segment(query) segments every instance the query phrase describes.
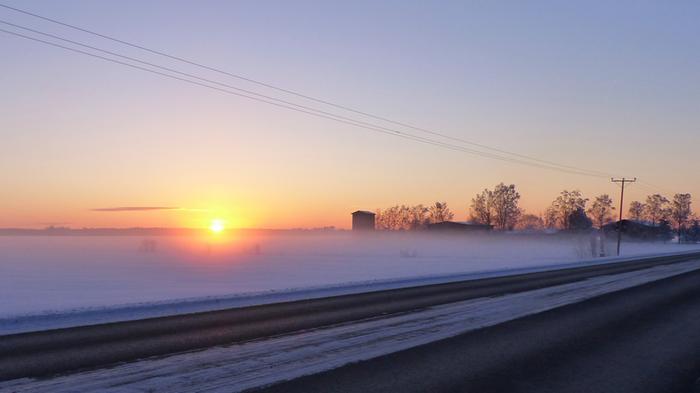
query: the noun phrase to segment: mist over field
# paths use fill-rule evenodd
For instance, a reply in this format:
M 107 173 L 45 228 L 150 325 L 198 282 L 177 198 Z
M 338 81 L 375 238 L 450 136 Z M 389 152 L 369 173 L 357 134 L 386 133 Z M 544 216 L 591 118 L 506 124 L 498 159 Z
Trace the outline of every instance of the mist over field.
M 205 235 L 198 236 L 5 236 L 0 238 L 0 317 L 4 317 L 138 303 L 274 291 L 286 291 L 312 287 L 341 286 L 351 283 L 376 282 L 544 266 L 592 259 L 590 235 L 505 234 L 501 233 L 461 235 L 381 232 L 361 234 L 344 231 L 310 232 L 250 233 L 232 231 L 224 236 Z M 623 243 L 623 256 L 662 252 L 684 251 L 697 246 L 657 243 Z M 609 238 L 606 246 L 609 256 L 614 254 L 614 240 Z

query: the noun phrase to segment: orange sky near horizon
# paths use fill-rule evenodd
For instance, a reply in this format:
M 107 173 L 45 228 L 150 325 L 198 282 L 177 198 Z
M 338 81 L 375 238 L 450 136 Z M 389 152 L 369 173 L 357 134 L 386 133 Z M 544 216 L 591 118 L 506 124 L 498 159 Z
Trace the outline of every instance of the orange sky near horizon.
M 121 206 L 106 203 L 88 208 L 81 204 L 53 206 L 49 205 L 40 206 L 41 200 L 35 205 L 25 203 L 10 210 L 0 218 L 0 227 L 41 228 L 52 225 L 74 227 L 180 227 L 207 228 L 213 219 L 223 219 L 227 228 L 277 228 L 282 229 L 333 226 L 346 229 L 350 228 L 351 219 L 350 213 L 355 210 L 374 210 L 398 204 L 423 204 L 428 205 L 437 200 L 446 201 L 455 214 L 455 220 L 468 220 L 468 207 L 472 193 L 461 198 L 454 197 L 455 192 L 443 192 L 442 198 L 421 199 L 419 195 L 401 200 L 399 194 L 389 194 L 377 199 L 382 202 L 373 202 L 374 197 L 360 196 L 349 196 L 344 200 L 332 195 L 325 198 L 315 198 L 306 204 L 302 201 L 293 201 L 275 200 L 259 201 L 229 198 L 218 201 L 209 199 L 199 203 L 194 200 L 183 203 L 161 204 L 155 203 L 129 204 L 133 206 L 151 207 L 160 205 L 172 209 L 97 211 L 93 208 L 112 208 Z M 543 193 L 539 195 L 533 187 L 518 187 L 522 195 L 521 205 L 527 213 L 540 215 L 558 192 Z M 650 192 L 633 184 L 626 187 L 626 205 L 633 200 L 642 200 Z M 613 185 L 606 184 L 607 188 L 599 191 L 609 193 L 617 206 L 619 199 L 619 188 Z M 595 195 L 582 189 L 586 197 L 591 198 Z M 479 188 L 471 186 L 473 193 L 479 192 Z

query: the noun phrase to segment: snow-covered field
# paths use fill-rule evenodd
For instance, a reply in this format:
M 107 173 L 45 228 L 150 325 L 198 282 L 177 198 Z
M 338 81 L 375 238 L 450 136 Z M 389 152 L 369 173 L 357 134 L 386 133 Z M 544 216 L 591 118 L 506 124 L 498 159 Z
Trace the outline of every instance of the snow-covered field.
M 561 236 L 505 235 L 435 236 L 407 234 L 375 234 L 371 236 L 359 236 L 350 232 L 325 233 L 232 234 L 227 237 L 116 237 L 10 236 L 0 237 L 0 334 L 39 329 L 144 317 L 351 292 L 491 274 L 571 263 L 590 259 L 589 239 Z M 653 253 L 682 251 L 699 247 L 670 244 L 624 244 L 624 256 Z

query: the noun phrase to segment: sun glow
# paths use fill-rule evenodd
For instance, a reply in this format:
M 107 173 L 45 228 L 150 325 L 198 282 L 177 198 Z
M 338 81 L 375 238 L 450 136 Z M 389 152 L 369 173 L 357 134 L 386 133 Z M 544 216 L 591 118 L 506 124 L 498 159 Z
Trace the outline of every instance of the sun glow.
M 211 221 L 209 228 L 212 232 L 217 233 L 218 233 L 222 232 L 225 228 L 224 221 L 221 219 L 215 219 Z

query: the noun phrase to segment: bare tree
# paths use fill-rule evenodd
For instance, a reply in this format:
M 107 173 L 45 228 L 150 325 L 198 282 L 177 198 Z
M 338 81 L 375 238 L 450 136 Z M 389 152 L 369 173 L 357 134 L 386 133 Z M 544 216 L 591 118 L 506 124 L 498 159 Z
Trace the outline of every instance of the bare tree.
M 595 198 L 591 206 L 587 211 L 589 215 L 590 215 L 594 225 L 596 225 L 600 230 L 606 224 L 612 220 L 613 202 L 609 195 L 603 194 Z
M 550 206 L 545 211 L 543 220 L 546 228 L 556 228 L 558 225 L 558 213 L 554 207 Z
M 452 219 L 454 215 L 444 202 L 438 202 L 429 208 L 421 204 L 413 206 L 401 205 L 397 205 L 384 209 L 377 209 L 375 213 L 375 225 L 377 229 L 394 231 L 407 230 L 417 230 L 425 227 L 428 223 L 446 221 Z
M 552 203 L 550 207 L 547 211 L 547 217 L 553 221 L 549 222 L 558 226 L 563 229 L 572 229 L 571 225 L 570 218 L 580 211 L 585 214 L 585 207 L 588 200 L 587 198 L 583 198 L 581 193 L 578 189 L 573 191 L 563 190 L 560 194 Z
M 647 197 L 645 205 L 644 218 L 648 221 L 655 226 L 662 221 L 668 221 L 670 213 L 669 206 L 669 200 L 665 197 L 659 194 L 654 194 Z
M 643 220 L 645 209 L 646 208 L 644 204 L 638 201 L 632 201 L 630 204 L 628 214 L 631 220 L 636 221 L 638 222 Z
M 451 220 L 454 216 L 453 212 L 450 210 L 445 202 L 435 202 L 435 204 L 429 207 L 429 221 L 432 223 L 437 223 Z
M 400 220 L 400 230 L 407 230 L 412 229 L 413 224 L 412 213 L 412 208 L 405 205 L 401 205 L 399 213 Z
M 421 204 L 413 206 L 409 209 L 409 225 L 410 229 L 414 230 L 422 228 L 429 223 L 428 210 L 429 209 Z
M 395 222 L 396 218 L 395 214 L 396 212 L 395 207 L 391 207 L 386 209 L 377 209 L 375 213 L 375 227 L 380 230 L 391 230 L 395 229 Z
M 700 217 L 694 214 L 689 218 L 690 227 L 686 233 L 686 239 L 692 242 L 696 242 L 696 243 L 700 241 Z
M 568 225 L 569 225 L 567 229 L 575 231 L 582 231 L 589 230 L 593 224 L 591 219 L 587 215 L 585 209 L 578 207 L 575 211 L 570 214 L 568 221 Z
M 507 186 L 500 182 L 495 188 L 492 194 L 493 196 L 493 217 L 497 228 L 501 230 L 512 230 L 516 223 L 518 218 L 522 212 L 518 205 L 520 197 L 520 194 L 517 192 L 514 184 L 512 184 Z
M 518 205 L 520 196 L 516 189 L 514 184 L 508 185 L 501 183 L 496 185 L 493 191 L 486 189 L 472 199 L 470 214 L 470 219 L 478 224 L 492 225 L 501 230 L 512 230 L 517 223 L 518 218 L 522 212 Z
M 692 213 L 691 208 L 691 194 L 687 193 L 683 194 L 675 194 L 673 200 L 671 204 L 671 217 L 677 227 L 678 237 L 678 242 L 681 242 L 682 231 L 685 225 Z
M 428 209 L 422 205 L 411 206 L 401 205 L 397 205 L 383 210 L 379 209 L 376 211 L 375 222 L 376 228 L 384 230 L 411 230 L 420 229 L 428 223 Z
M 518 222 L 515 227 L 520 230 L 537 231 L 544 229 L 545 225 L 545 221 L 540 217 L 536 215 L 532 214 L 522 214 L 519 218 Z
M 472 200 L 470 213 L 471 217 L 470 218 L 473 222 L 486 225 L 492 225 L 493 221 L 492 212 L 493 196 L 493 192 L 485 188 L 481 193 L 476 195 Z

